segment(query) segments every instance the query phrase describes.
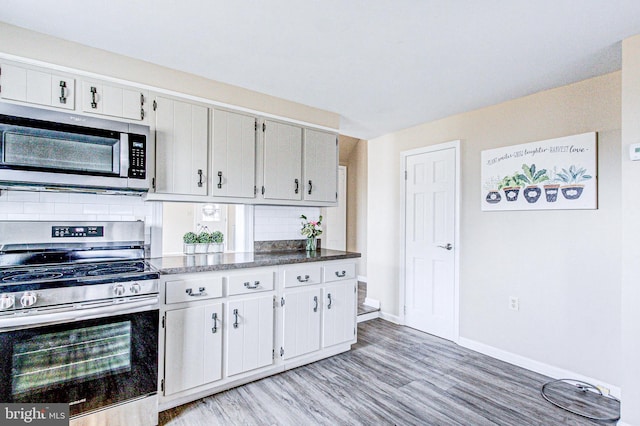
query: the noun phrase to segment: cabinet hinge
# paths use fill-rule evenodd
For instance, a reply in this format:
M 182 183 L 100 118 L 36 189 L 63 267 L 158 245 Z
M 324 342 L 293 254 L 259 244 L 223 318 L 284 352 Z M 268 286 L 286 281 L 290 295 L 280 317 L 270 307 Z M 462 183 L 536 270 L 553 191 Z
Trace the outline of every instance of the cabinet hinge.
M 265 193 L 265 188 L 266 187 L 262 186 L 261 194 L 264 195 Z
M 280 355 L 282 358 L 284 354 L 284 350 L 281 346 L 280 351 Z
M 162 392 L 164 392 L 164 379 L 161 379 L 161 383 L 160 387 Z
M 338 137 L 336 137 L 336 146 L 340 145 L 339 144 L 338 141 Z
M 356 329 L 354 326 L 353 333 L 354 337 L 356 334 Z
M 257 186 L 254 186 L 254 196 L 257 195 Z
M 166 323 L 166 317 L 167 316 L 163 315 L 162 320 L 162 327 L 164 330 Z
M 255 120 L 254 125 L 254 129 L 256 132 L 258 127 L 257 124 L 257 120 Z
M 145 101 L 144 94 L 142 93 L 140 93 L 140 105 L 143 106 Z
M 407 170 L 405 170 L 404 173 L 404 179 L 407 180 L 407 176 L 408 176 Z
M 155 99 L 153 102 L 153 110 L 156 111 L 157 109 L 157 102 Z
M 153 178 L 152 179 L 152 189 L 154 189 L 155 191 L 156 187 L 155 177 Z
M 262 125 L 262 131 L 265 132 L 266 130 L 266 125 L 264 122 Z
M 405 304 L 403 311 L 405 316 L 407 313 L 407 309 L 406 305 Z
M 281 297 L 280 305 L 283 306 L 285 305 L 285 301 L 284 297 Z
M 275 358 L 275 349 L 272 349 L 272 360 L 276 359 Z

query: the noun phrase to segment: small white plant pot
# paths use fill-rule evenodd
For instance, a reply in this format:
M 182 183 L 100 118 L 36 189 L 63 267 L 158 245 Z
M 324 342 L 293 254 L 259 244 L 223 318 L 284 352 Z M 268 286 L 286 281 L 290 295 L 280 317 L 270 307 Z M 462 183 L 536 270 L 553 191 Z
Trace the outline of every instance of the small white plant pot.
M 189 244 L 185 243 L 183 244 L 183 248 L 184 254 L 190 255 L 188 254 L 194 254 L 195 252 L 195 244 Z
M 197 243 L 199 244 L 195 244 L 195 253 L 198 254 L 207 253 L 208 245 L 210 244 L 206 243 Z
M 210 243 L 208 248 L 208 252 L 211 253 L 222 253 L 224 250 L 224 244 L 222 243 Z

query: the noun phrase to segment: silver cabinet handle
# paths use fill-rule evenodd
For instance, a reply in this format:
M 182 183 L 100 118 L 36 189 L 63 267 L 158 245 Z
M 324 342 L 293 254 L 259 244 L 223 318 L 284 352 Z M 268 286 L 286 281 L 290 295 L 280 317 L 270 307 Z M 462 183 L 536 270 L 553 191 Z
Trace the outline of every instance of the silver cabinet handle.
M 244 282 L 244 286 L 248 289 L 255 289 L 259 288 L 260 284 L 260 281 L 255 281 L 253 285 L 252 286 L 250 282 Z
M 234 317 L 235 315 L 235 320 L 233 324 L 234 329 L 235 328 L 238 328 L 239 323 L 238 322 L 238 315 L 239 317 L 238 309 L 234 309 L 233 312 Z
M 67 98 L 65 94 L 65 90 L 67 86 L 65 81 L 61 81 L 59 82 L 60 90 L 60 95 L 59 99 L 60 103 L 65 104 L 66 104 Z
M 313 312 L 317 312 L 318 308 L 318 297 L 316 296 L 315 295 L 313 299 L 315 304 L 315 305 L 313 309 Z
M 345 277 L 346 275 L 346 270 L 345 272 L 344 270 L 340 272 L 336 271 L 335 270 L 335 275 L 340 278 Z
M 447 244 L 443 246 L 444 245 L 439 245 L 436 247 L 442 248 L 448 250 L 452 250 L 453 247 L 451 243 L 447 243 Z
M 202 169 L 198 169 L 197 173 L 199 176 L 199 180 L 197 184 L 198 187 L 202 187 L 203 185 L 203 171 Z
M 329 302 L 327 308 L 327 309 L 331 309 L 332 304 L 332 300 L 331 295 L 332 294 L 328 293 L 328 298 Z
M 308 282 L 310 278 L 310 276 L 309 275 L 305 275 L 303 279 L 303 277 L 299 275 L 298 277 L 297 275 L 297 280 L 300 282 Z
M 93 86 L 90 87 L 91 97 L 91 107 L 94 109 L 98 108 L 97 107 L 97 98 L 96 100 L 97 94 L 97 88 Z
M 212 329 L 212 333 L 215 334 L 217 331 L 217 313 L 213 313 L 212 316 L 213 325 Z
M 205 292 L 206 288 L 204 287 L 199 287 L 199 292 L 195 294 L 191 288 L 187 288 L 185 292 L 190 296 L 195 297 L 205 296 L 208 294 Z

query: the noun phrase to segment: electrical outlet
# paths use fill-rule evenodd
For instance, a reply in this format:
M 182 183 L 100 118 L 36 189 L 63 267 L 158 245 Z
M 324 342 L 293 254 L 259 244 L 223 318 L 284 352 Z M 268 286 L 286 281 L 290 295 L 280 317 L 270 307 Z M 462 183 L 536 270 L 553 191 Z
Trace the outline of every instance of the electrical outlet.
M 519 309 L 519 298 L 517 297 L 511 296 L 509 299 L 509 309 L 511 310 L 518 311 Z

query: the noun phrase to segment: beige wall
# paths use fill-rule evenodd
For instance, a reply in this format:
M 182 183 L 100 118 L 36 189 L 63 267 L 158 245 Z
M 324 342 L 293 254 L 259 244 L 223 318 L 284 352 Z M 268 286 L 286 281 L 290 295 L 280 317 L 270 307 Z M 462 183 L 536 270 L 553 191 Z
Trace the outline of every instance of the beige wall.
M 621 125 L 620 110 L 621 72 L 611 74 L 475 111 L 450 117 L 371 140 L 368 146 L 368 230 L 367 255 L 368 297 L 380 300 L 382 312 L 399 318 L 400 222 L 400 155 L 402 151 L 461 139 L 460 270 L 460 331 L 461 337 L 529 359 L 616 385 L 620 385 L 620 312 L 621 298 L 620 275 L 621 250 L 620 246 L 621 218 L 620 161 Z M 545 211 L 481 212 L 480 155 L 482 150 L 588 132 L 599 132 L 598 159 L 599 209 L 583 211 Z M 510 295 L 520 297 L 520 311 L 512 311 L 507 308 Z
M 358 276 L 367 277 L 367 258 L 366 254 L 367 248 L 367 173 L 367 141 L 363 140 L 358 140 L 351 151 L 348 159 L 345 165 L 347 166 L 347 194 L 348 198 L 347 203 L 347 251 L 358 252 L 363 256 L 359 259 Z
M 77 70 L 94 73 L 177 92 L 296 120 L 336 129 L 339 127 L 339 115 L 304 105 L 234 86 L 152 64 L 147 62 L 56 38 L 0 22 L 0 52 L 40 61 Z
M 630 144 L 640 143 L 640 35 L 623 41 L 622 76 L 622 163 L 621 189 L 623 194 L 622 203 L 622 321 L 622 366 L 624 373 L 622 379 L 623 402 L 622 407 L 622 421 L 626 424 L 640 425 L 640 352 L 640 220 L 640 192 L 637 187 L 640 180 L 640 163 L 630 161 L 628 154 Z

